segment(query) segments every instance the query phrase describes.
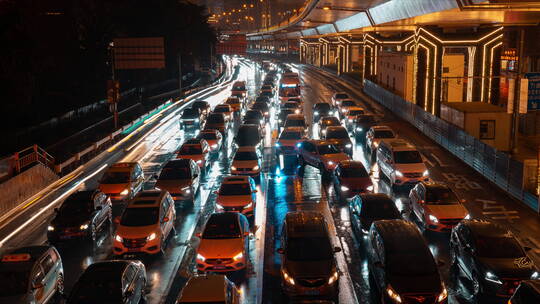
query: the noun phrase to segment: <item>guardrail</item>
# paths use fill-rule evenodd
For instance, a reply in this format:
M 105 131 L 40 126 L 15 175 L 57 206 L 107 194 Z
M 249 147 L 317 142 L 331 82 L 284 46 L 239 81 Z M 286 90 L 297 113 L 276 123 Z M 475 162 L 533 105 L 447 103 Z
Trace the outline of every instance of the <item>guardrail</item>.
M 364 92 L 398 116 L 415 126 L 416 128 L 467 164 L 476 171 L 498 186 L 513 197 L 524 203 L 532 209 L 539 213 L 539 207 L 538 197 L 524 189 L 523 163 L 513 159 L 505 152 L 498 151 L 494 148 L 484 143 L 457 127 L 429 113 L 412 103 L 380 87 L 376 84 L 368 80 L 364 80 Z
M 20 151 L 15 153 L 14 156 L 15 169 L 17 173 L 19 173 L 30 165 L 31 165 L 37 162 L 51 168 L 54 164 L 54 158 L 44 150 L 37 145 L 33 145 L 33 146 Z

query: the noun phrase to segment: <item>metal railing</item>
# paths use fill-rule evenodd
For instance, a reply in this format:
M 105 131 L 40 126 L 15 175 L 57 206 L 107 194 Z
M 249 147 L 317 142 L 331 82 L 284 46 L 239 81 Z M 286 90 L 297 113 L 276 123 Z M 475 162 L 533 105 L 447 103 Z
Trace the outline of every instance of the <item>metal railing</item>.
M 428 112 L 368 80 L 364 80 L 364 92 L 398 116 L 412 124 L 430 138 L 459 158 L 479 173 L 515 198 L 521 201 L 534 210 L 539 213 L 538 197 L 524 189 L 524 166 L 522 162 L 512 159 L 507 153 L 499 151 L 470 135 L 463 130 L 435 116 Z
M 14 158 L 15 170 L 18 173 L 22 172 L 23 170 L 36 163 L 40 163 L 54 170 L 54 158 L 44 150 L 36 145 L 32 145 L 34 146 L 29 147 L 14 154 Z

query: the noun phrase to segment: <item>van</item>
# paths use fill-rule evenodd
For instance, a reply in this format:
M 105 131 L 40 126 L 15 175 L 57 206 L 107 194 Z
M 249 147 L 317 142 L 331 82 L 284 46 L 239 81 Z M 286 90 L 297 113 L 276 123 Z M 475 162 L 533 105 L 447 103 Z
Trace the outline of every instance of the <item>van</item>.
M 326 220 L 321 213 L 312 211 L 287 212 L 283 226 L 281 242 L 282 247 L 277 250 L 282 255 L 281 270 L 281 280 L 282 290 L 290 297 L 312 297 L 316 299 L 327 298 L 337 301 L 339 290 L 339 275 L 334 254 L 341 251 L 341 247 L 333 247 L 330 237 Z
M 168 238 L 173 234 L 175 229 L 174 225 L 176 218 L 176 214 L 174 206 L 174 201 L 168 192 L 163 190 L 148 190 L 140 193 L 129 203 L 120 217 L 113 245 L 113 255 L 120 255 L 137 253 L 154 254 L 163 253 Z
M 424 181 L 429 181 L 429 172 L 423 161 L 423 157 L 412 144 L 402 139 L 383 139 L 380 143 L 377 149 L 377 162 L 379 169 L 379 176 L 385 175 L 389 180 L 392 187 L 397 186 L 413 186 L 419 182 Z
M 370 282 L 374 282 L 381 295 L 382 303 L 446 303 L 448 294 L 440 275 L 437 264 L 424 238 L 414 223 L 399 219 L 374 221 L 371 226 L 366 247 L 367 253 Z M 370 287 L 374 289 L 375 285 Z

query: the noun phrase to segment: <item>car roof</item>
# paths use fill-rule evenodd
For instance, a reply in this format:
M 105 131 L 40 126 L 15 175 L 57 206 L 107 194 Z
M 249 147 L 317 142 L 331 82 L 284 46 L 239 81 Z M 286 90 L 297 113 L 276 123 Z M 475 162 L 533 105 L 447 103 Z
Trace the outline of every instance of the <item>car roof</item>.
M 409 221 L 395 219 L 397 220 L 385 220 L 375 221 L 373 224 L 378 232 L 384 240 L 384 243 L 393 243 L 393 244 L 406 242 L 410 244 L 411 243 L 416 242 L 420 245 L 425 246 L 425 242 L 423 238 L 416 225 Z
M 393 201 L 387 194 L 381 193 L 367 193 L 365 194 L 360 194 L 360 198 L 361 198 L 363 203 L 379 203 L 384 200 L 385 201 L 389 201 L 393 203 Z
M 371 126 L 371 127 L 374 131 L 383 130 L 389 130 L 393 132 L 393 128 L 392 130 L 389 126 L 381 125 L 377 125 L 375 126 Z
M 72 201 L 83 201 L 81 200 L 89 201 L 93 201 L 96 194 L 100 193 L 100 191 L 95 189 L 93 190 L 88 190 L 78 191 L 70 195 L 65 201 L 65 202 Z
M 140 192 L 128 203 L 127 208 L 138 208 L 153 207 L 157 207 L 160 205 L 162 197 L 167 192 L 164 190 L 145 190 Z
M 360 161 L 356 160 L 345 160 L 340 162 L 340 167 L 343 168 L 350 168 L 361 167 L 365 169 L 365 168 L 364 164 Z
M 289 212 L 286 214 L 287 232 L 288 237 L 305 236 L 325 236 L 328 234 L 327 229 L 325 224 L 326 222 L 322 213 L 315 211 L 296 211 L 294 212 Z
M 189 166 L 193 160 L 189 159 L 172 159 L 165 163 L 164 169 L 165 168 L 178 168 L 189 167 Z
M 254 146 L 241 146 L 240 148 L 239 146 L 236 152 L 256 152 L 257 148 Z
M 203 139 L 199 139 L 194 138 L 190 139 L 189 139 L 185 141 L 182 145 L 182 146 L 185 145 L 198 145 L 202 144 Z
M 110 171 L 121 171 L 132 170 L 137 164 L 137 162 L 121 162 L 113 164 L 107 169 Z
M 508 236 L 509 232 L 511 235 L 511 232 L 500 225 L 494 222 L 486 220 L 481 220 L 473 219 L 471 220 L 463 220 L 461 223 L 467 227 L 468 227 L 471 232 L 476 238 L 488 237 L 503 237 Z
M 244 176 L 234 175 L 232 176 L 227 176 L 223 178 L 222 184 L 226 184 L 224 183 L 231 184 L 238 184 L 249 183 L 249 176 Z
M 407 141 L 397 138 L 394 138 L 390 139 L 383 139 L 382 142 L 386 143 L 392 150 L 397 151 L 417 151 L 416 147 Z
M 365 109 L 363 107 L 357 106 L 352 106 L 348 108 L 349 111 L 360 110 L 364 111 Z
M 330 126 L 326 128 L 327 131 L 331 131 L 342 130 L 347 131 L 345 127 L 340 125 L 341 126 Z
M 289 127 L 287 127 L 283 129 L 282 133 L 287 132 L 304 132 L 304 128 L 303 127 L 299 127 L 291 126 Z
M 287 119 L 301 120 L 305 120 L 305 119 L 304 115 L 300 114 L 289 114 L 287 117 Z

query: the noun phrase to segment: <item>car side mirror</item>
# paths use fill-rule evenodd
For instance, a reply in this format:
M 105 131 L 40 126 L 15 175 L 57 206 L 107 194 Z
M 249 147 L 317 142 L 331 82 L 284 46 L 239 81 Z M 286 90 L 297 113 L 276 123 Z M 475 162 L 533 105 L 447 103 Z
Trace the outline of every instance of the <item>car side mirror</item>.
M 384 268 L 384 266 L 382 262 L 378 261 L 374 263 L 374 266 L 378 268 Z
M 116 216 L 114 219 L 114 223 L 118 225 L 119 223 L 120 225 L 121 217 L 120 216 Z
M 32 284 L 32 288 L 35 289 L 40 289 L 44 287 L 44 284 L 40 282 L 35 282 Z
M 203 237 L 202 236 L 202 233 L 201 232 L 197 232 L 196 234 L 195 232 L 195 236 L 199 238 Z
M 285 254 L 285 250 L 282 248 L 278 248 L 277 251 L 277 253 L 281 254 Z
M 164 223 L 169 221 L 170 220 L 169 217 L 164 217 L 162 221 L 163 223 L 164 221 Z
M 335 248 L 334 246 L 334 252 L 337 252 L 335 253 L 340 252 L 342 251 L 341 247 L 336 246 Z
M 251 192 L 256 193 L 259 191 L 256 189 Z

